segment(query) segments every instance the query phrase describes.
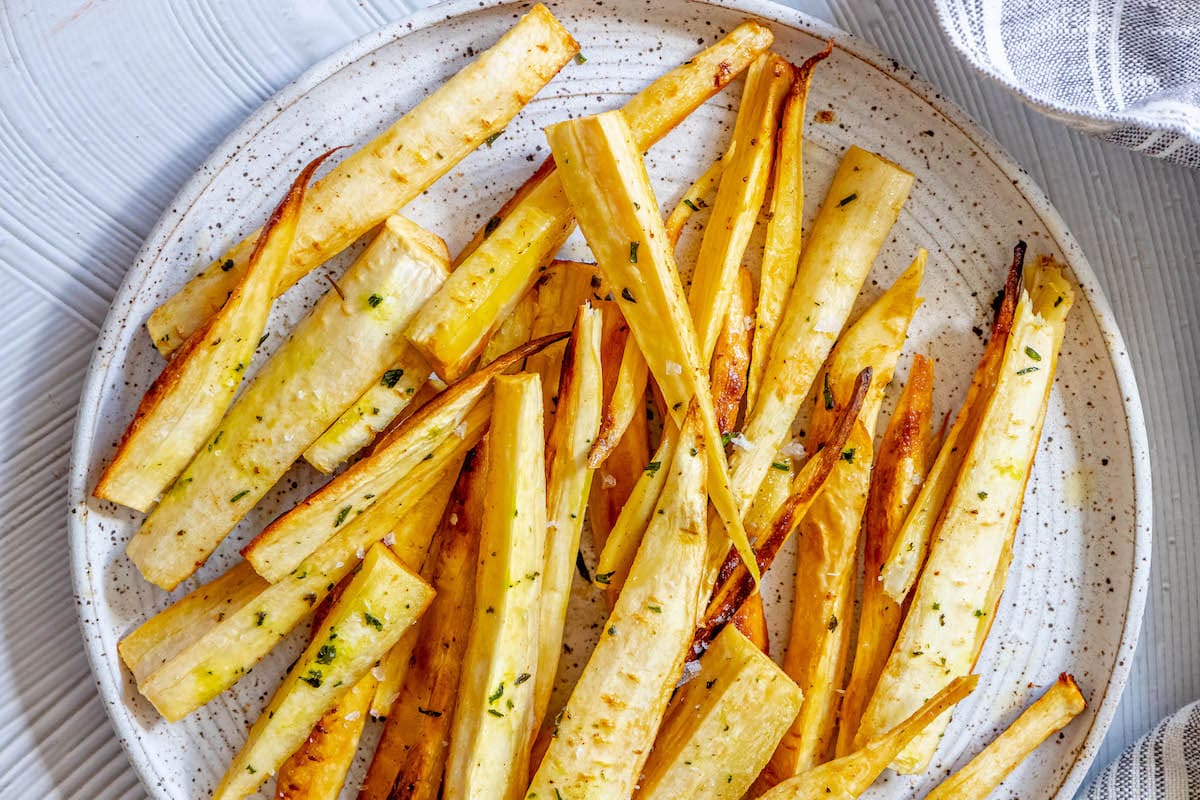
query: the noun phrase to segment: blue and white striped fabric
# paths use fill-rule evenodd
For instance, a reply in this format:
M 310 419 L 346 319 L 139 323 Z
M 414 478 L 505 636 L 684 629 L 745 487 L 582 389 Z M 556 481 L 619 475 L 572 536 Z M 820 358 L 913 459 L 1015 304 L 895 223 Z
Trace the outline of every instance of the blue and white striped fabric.
M 1084 796 L 1086 800 L 1187 800 L 1200 797 L 1200 701 L 1187 706 L 1161 723 L 1125 751 L 1099 774 Z
M 1200 0 L 936 0 L 940 21 L 951 42 L 978 70 L 998 81 L 1040 111 L 1078 129 L 1145 154 L 1200 168 Z

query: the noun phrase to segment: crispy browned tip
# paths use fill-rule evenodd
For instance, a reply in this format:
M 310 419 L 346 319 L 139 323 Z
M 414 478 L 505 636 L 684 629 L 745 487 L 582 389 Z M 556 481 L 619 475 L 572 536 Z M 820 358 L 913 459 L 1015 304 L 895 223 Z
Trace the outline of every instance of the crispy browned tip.
M 825 444 L 800 471 L 793 486 L 794 491 L 773 518 L 766 535 L 754 543 L 755 558 L 760 574 L 765 574 L 802 517 L 802 513 L 817 495 L 839 460 L 864 402 L 872 380 L 872 370 L 868 366 L 858 374 L 851 397 L 840 413 Z M 737 552 L 732 547 L 719 572 L 717 585 L 704 617 L 695 634 L 688 660 L 695 660 L 703 654 L 712 640 L 733 618 L 746 600 L 755 590 L 756 582 Z
M 830 38 L 826 43 L 822 50 L 808 58 L 797 67 L 797 74 L 795 84 L 798 86 L 806 86 L 811 79 L 811 75 L 817 65 L 831 55 L 833 51 L 835 43 L 834 39 Z
M 1015 315 L 1016 305 L 1021 289 L 1021 281 L 1027 246 L 1025 241 L 1019 240 L 1013 251 L 1013 255 L 1007 275 L 1002 300 L 997 308 L 993 327 L 992 338 L 999 336 L 1006 338 L 1011 329 Z

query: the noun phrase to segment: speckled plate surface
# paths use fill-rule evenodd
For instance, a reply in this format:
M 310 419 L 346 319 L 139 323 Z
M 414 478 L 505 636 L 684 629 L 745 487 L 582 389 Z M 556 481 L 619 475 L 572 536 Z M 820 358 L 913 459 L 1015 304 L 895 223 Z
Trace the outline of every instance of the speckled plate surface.
M 554 120 L 616 107 L 631 93 L 747 17 L 760 17 L 775 29 L 777 50 L 796 61 L 815 51 L 824 37 L 837 36 L 838 50 L 817 74 L 810 99 L 806 151 L 807 216 L 812 217 L 841 152 L 852 143 L 879 151 L 917 174 L 916 186 L 859 302 L 868 303 L 906 266 L 919 245 L 930 251 L 922 308 L 913 324 L 907 352 L 929 352 L 937 361 L 937 413 L 959 404 L 978 355 L 1012 245 L 1019 237 L 1067 262 L 1080 288 L 1026 501 L 1007 590 L 980 665 L 982 685 L 961 707 L 927 777 L 880 779 L 870 798 L 918 797 L 976 751 L 1063 670 L 1074 673 L 1091 702 L 1088 712 L 1011 775 L 998 797 L 1070 798 L 1086 771 L 1116 708 L 1137 637 L 1148 573 L 1150 508 L 1149 463 L 1141 407 L 1124 345 L 1087 262 L 1044 195 L 983 131 L 905 68 L 852 38 L 779 6 L 758 0 L 665 3 L 642 0 L 565 0 L 549 4 L 582 43 L 587 63 L 570 65 L 534 100 L 493 147 L 481 149 L 405 210 L 457 248 L 547 153 L 540 127 Z M 120 637 L 173 599 L 142 581 L 122 552 L 141 515 L 90 500 L 89 492 L 145 387 L 162 366 L 142 327 L 154 306 L 185 282 L 191 271 L 260 223 L 298 166 L 330 146 L 364 142 L 488 45 L 520 14 L 524 4 L 454 0 L 366 37 L 314 68 L 252 115 L 215 153 L 167 209 L 116 297 L 97 346 L 80 405 L 70 483 L 73 566 L 83 632 L 95 675 L 116 731 L 151 796 L 166 798 L 206 797 L 302 642 L 298 631 L 231 691 L 180 723 L 168 726 L 138 694 L 115 649 Z M 726 142 L 737 102 L 737 85 L 703 107 L 651 151 L 648 162 L 660 200 L 668 207 Z M 241 543 L 318 482 L 316 472 L 300 466 L 248 517 L 199 575 L 206 580 L 231 563 Z M 565 660 L 559 694 L 579 673 L 601 613 L 595 597 L 577 580 L 568 625 L 574 656 Z M 348 253 L 302 282 L 277 304 L 270 326 L 276 342 L 322 290 L 321 273 L 337 272 L 348 263 Z M 792 554 L 786 553 L 766 583 L 776 649 L 790 609 Z M 577 236 L 566 245 L 572 256 L 587 254 Z M 348 785 L 356 787 L 365 765 L 360 756 Z M 905 355 L 896 386 L 908 370 Z

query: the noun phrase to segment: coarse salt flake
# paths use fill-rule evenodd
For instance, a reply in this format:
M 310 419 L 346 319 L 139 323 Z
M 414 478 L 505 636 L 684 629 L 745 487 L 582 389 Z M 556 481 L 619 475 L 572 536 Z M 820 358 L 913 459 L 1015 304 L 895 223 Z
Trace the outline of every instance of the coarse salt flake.
M 365 556 L 365 549 L 361 546 L 356 549 L 355 555 L 358 560 L 362 560 Z
M 461 439 L 465 439 L 467 432 L 467 426 L 465 422 L 461 422 L 453 431 L 454 435 Z
M 681 365 L 675 362 L 669 360 L 665 362 L 665 373 L 669 376 L 682 374 L 683 369 Z
M 396 538 L 394 532 L 390 532 L 382 539 L 382 543 L 387 546 L 390 547 L 394 546 L 396 542 Z
M 729 441 L 735 448 L 745 451 L 750 451 L 754 449 L 754 445 L 752 441 L 748 439 L 740 432 L 736 432 L 730 436 Z
M 372 668 L 371 673 L 374 678 L 378 681 L 382 681 L 386 678 L 386 674 L 382 666 L 377 664 Z
M 780 449 L 780 453 L 785 456 L 793 458 L 803 458 L 807 455 L 803 444 L 793 441 L 786 444 Z
M 616 486 L 617 482 L 616 478 L 610 474 L 604 473 L 602 477 L 602 484 L 603 488 L 611 488 Z
M 344 716 L 344 720 L 348 722 L 354 722 L 361 718 L 362 715 L 360 711 L 355 710 L 349 713 Z

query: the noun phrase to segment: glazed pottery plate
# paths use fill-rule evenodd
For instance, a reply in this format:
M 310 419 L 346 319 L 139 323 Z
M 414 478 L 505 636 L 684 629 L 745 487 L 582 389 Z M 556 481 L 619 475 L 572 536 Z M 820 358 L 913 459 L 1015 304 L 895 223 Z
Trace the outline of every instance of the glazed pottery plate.
M 935 358 L 937 417 L 960 404 L 989 328 L 992 303 L 1017 240 L 1066 262 L 1079 288 L 1022 517 L 1007 588 L 980 664 L 981 686 L 959 708 L 927 776 L 880 778 L 871 798 L 919 797 L 983 746 L 1062 671 L 1074 673 L 1090 702 L 1089 711 L 1012 773 L 998 797 L 1071 798 L 1104 736 L 1125 681 L 1138 631 L 1149 564 L 1150 490 L 1145 428 L 1128 355 L 1094 274 L 1045 196 L 981 129 L 908 70 L 850 37 L 792 11 L 761 0 L 668 3 L 637 0 L 564 0 L 549 4 L 581 43 L 587 62 L 570 64 L 525 109 L 492 146 L 479 149 L 404 211 L 440 235 L 455 252 L 549 153 L 541 129 L 550 122 L 618 107 L 634 92 L 747 18 L 763 19 L 775 31 L 777 51 L 798 62 L 835 35 L 838 49 L 817 71 L 810 97 L 805 149 L 806 217 L 811 220 L 842 152 L 852 143 L 879 152 L 915 173 L 916 186 L 863 291 L 860 308 L 887 287 L 922 246 L 930 252 L 920 308 L 891 394 L 893 400 L 915 351 Z M 144 390 L 163 365 L 143 328 L 150 311 L 184 283 L 191 273 L 261 223 L 301 164 L 332 146 L 364 143 L 490 44 L 521 15 L 527 4 L 454 0 L 368 36 L 312 69 L 253 114 L 212 156 L 164 213 L 112 304 L 83 390 L 71 473 L 70 518 L 75 583 L 88 653 L 115 728 L 150 795 L 161 798 L 207 797 L 306 635 L 299 630 L 231 690 L 178 724 L 166 724 L 137 692 L 116 651 L 118 639 L 195 584 L 194 580 L 168 596 L 142 580 L 122 552 L 142 515 L 90 499 L 90 491 Z M 695 113 L 649 152 L 647 161 L 660 202 L 668 208 L 726 144 L 738 102 L 740 80 Z M 209 579 L 232 562 L 241 543 L 319 483 L 316 472 L 300 464 L 244 521 L 196 579 Z M 578 675 L 603 612 L 596 594 L 577 579 L 558 698 Z M 265 349 L 278 342 L 353 255 L 353 251 L 318 269 L 276 304 Z M 786 552 L 768 577 L 765 590 L 778 655 L 790 610 L 793 554 Z M 372 726 L 349 780 L 346 796 L 353 796 L 379 726 Z M 573 257 L 590 257 L 578 235 L 565 248 Z

